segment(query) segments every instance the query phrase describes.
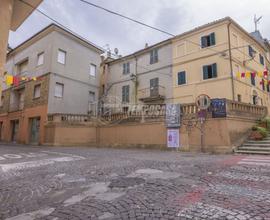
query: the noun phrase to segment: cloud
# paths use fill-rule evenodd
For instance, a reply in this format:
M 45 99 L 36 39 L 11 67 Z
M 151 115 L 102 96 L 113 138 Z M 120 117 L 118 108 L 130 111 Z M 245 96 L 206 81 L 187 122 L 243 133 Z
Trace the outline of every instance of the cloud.
M 94 3 L 136 19 L 175 34 L 179 34 L 195 27 L 223 17 L 230 16 L 234 19 L 249 32 L 254 30 L 253 16 L 255 14 L 264 16 L 259 26 L 260 30 L 264 37 L 270 38 L 270 20 L 266 18 L 269 12 L 268 5 L 268 0 L 259 0 L 255 1 L 249 0 L 240 1 L 230 0 L 223 1 L 207 0 L 202 1 L 192 0 L 138 0 L 134 1 L 130 0 L 88 0 Z M 46 13 L 75 32 L 102 47 L 109 43 L 111 49 L 116 47 L 119 48 L 120 54 L 124 55 L 143 48 L 146 43 L 153 44 L 171 37 L 132 22 L 87 5 L 77 0 L 44 0 L 39 8 Z M 12 47 L 14 47 L 48 25 L 51 21 L 35 11 L 16 32 L 11 32 L 9 42 Z

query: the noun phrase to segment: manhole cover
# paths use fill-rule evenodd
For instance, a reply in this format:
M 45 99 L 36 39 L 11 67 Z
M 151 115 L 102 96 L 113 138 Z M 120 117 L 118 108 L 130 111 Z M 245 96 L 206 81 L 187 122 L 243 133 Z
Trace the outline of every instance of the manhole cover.
M 134 177 L 122 177 L 120 178 L 119 178 L 112 180 L 109 186 L 111 188 L 125 188 L 130 187 L 144 183 L 146 181 L 142 178 Z

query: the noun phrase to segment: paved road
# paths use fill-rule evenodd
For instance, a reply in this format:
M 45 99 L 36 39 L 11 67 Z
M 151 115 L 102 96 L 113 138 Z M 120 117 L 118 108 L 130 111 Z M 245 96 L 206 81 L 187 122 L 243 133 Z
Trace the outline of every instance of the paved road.
M 213 155 L 141 150 L 128 150 L 98 149 L 78 147 L 63 148 L 18 146 L 0 145 L 0 219 L 22 220 L 43 219 L 51 220 L 64 219 L 219 219 L 270 219 L 270 157 L 254 156 Z

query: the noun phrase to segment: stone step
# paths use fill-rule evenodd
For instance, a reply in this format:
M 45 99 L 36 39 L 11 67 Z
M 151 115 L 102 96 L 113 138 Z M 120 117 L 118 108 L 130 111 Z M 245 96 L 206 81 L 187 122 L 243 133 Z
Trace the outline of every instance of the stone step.
M 270 149 L 270 145 L 269 144 L 259 143 L 253 143 L 255 144 L 251 143 L 245 143 L 241 146 L 246 147 L 246 146 L 249 147 L 269 147 Z
M 237 149 L 239 150 L 243 150 L 258 151 L 269 151 L 270 153 L 270 146 L 269 148 L 265 147 L 258 147 L 246 146 L 242 146 Z
M 242 154 L 250 154 L 265 155 L 270 155 L 270 151 L 257 151 L 243 150 L 235 150 L 235 153 Z
M 261 140 L 259 141 L 249 140 L 244 143 L 245 144 L 269 144 L 270 146 L 270 140 Z

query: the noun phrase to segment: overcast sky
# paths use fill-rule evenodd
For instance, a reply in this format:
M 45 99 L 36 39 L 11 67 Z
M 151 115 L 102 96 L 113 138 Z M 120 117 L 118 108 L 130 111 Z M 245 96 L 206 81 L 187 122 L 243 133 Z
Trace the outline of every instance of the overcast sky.
M 205 0 L 201 1 L 195 0 L 101 0 L 87 0 L 89 1 L 115 11 L 131 17 L 174 34 L 179 34 L 195 27 L 227 16 L 231 17 L 249 32 L 254 31 L 254 25 L 253 20 L 254 14 L 263 17 L 259 25 L 259 29 L 264 37 L 270 39 L 270 21 L 269 17 L 270 13 L 269 0 L 243 0 L 239 1 L 233 0 Z M 152 44 L 169 38 L 169 36 L 147 28 L 93 7 L 87 5 L 77 0 L 45 0 L 38 8 L 78 34 L 92 42 L 102 47 L 108 44 L 112 50 L 117 46 L 120 54 L 125 55 L 140 49 L 144 47 L 145 43 Z M 14 47 L 30 37 L 37 32 L 52 22 L 52 21 L 35 11 L 17 31 L 10 33 L 9 43 L 11 47 Z

